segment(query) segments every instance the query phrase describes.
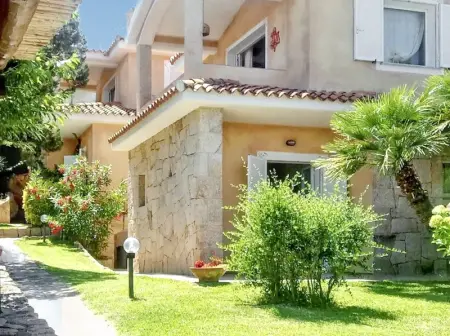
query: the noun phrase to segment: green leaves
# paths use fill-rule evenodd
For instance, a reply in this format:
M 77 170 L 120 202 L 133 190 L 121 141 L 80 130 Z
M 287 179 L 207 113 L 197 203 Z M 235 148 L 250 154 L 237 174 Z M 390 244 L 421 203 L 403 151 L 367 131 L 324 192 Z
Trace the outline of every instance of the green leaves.
M 264 181 L 258 184 L 254 190 L 247 191 L 247 186 L 239 186 L 239 202 L 236 207 L 227 208 L 236 211 L 232 223 L 235 230 L 224 234 L 231 242 L 224 248 L 231 252 L 230 266 L 253 285 L 261 288 L 264 295 L 264 299 L 271 302 L 286 302 L 318 306 L 329 305 L 333 289 L 344 282 L 343 274 L 355 266 L 367 267 L 366 262 L 371 254 L 366 249 L 372 246 L 373 231 L 369 223 L 380 219 L 373 211 L 342 196 L 337 187 L 333 195 L 321 197 L 312 191 L 302 195 L 293 192 L 293 186 L 297 183 L 296 179 L 288 179 L 282 182 Z M 328 281 L 323 280 L 325 274 L 332 274 Z
M 434 105 L 432 99 L 422 95 L 418 96 L 415 90 L 405 87 L 398 87 L 372 100 L 362 100 L 355 103 L 352 111 L 339 113 L 334 116 L 331 122 L 331 126 L 337 137 L 334 141 L 324 146 L 324 151 L 331 154 L 330 158 L 317 161 L 318 165 L 326 168 L 330 175 L 335 178 L 352 175 L 364 166 L 373 167 L 384 175 L 395 175 L 404 164 L 416 158 L 428 158 L 441 153 L 449 143 L 448 137 L 438 128 L 436 123 L 430 116 Z

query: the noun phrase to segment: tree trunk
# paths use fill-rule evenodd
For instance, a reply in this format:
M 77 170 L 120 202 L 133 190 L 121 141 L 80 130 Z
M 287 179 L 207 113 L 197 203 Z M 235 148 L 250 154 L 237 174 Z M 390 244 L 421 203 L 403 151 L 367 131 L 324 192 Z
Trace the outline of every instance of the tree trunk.
M 411 206 L 415 211 L 422 224 L 429 228 L 429 221 L 431 217 L 433 207 L 430 201 L 427 191 L 423 189 L 422 185 L 419 179 L 411 162 L 408 162 L 403 165 L 400 170 L 395 177 L 397 184 L 400 188 L 402 192 L 406 197 Z

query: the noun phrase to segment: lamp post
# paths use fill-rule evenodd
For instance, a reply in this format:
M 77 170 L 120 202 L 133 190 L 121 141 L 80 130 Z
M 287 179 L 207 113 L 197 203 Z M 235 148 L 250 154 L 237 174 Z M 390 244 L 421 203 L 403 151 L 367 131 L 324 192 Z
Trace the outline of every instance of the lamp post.
M 133 260 L 135 256 L 135 254 L 139 251 L 140 245 L 139 241 L 136 238 L 130 237 L 125 240 L 124 245 L 124 249 L 126 253 L 127 251 L 128 268 L 129 274 L 129 296 L 132 300 L 134 297 L 134 287 L 133 278 L 134 274 L 133 267 Z
M 41 215 L 40 219 L 43 224 L 44 224 L 43 231 L 43 242 L 46 242 L 46 227 L 45 225 L 48 221 L 48 216 L 44 214 L 42 215 Z

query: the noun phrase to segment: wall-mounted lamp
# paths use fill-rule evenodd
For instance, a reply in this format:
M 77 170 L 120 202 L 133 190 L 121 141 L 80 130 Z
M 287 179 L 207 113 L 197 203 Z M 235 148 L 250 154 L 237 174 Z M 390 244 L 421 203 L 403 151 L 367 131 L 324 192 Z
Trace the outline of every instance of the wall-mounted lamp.
M 296 145 L 296 141 L 292 139 L 290 139 L 286 141 L 286 145 L 288 146 L 292 146 L 291 147 Z
M 210 26 L 208 24 L 204 23 L 203 26 L 203 37 L 206 37 L 210 35 Z

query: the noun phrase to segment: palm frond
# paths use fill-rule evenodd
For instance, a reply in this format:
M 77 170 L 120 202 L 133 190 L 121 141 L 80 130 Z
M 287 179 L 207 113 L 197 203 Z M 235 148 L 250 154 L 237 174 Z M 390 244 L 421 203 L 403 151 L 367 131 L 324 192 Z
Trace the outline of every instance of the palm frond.
M 364 166 L 375 167 L 382 174 L 395 174 L 405 163 L 417 158 L 424 158 L 442 153 L 449 144 L 448 138 L 429 115 L 434 106 L 431 98 L 427 98 L 428 93 L 418 95 L 415 88 L 409 88 L 402 86 L 381 95 L 377 99 L 369 100 L 362 100 L 355 103 L 352 111 L 338 113 L 332 118 L 331 126 L 336 135 L 336 139 L 323 147 L 324 151 L 332 156 L 327 159 L 318 160 L 317 165 L 326 169 L 329 176 L 334 177 L 350 176 Z M 449 98 L 450 96 L 450 80 L 449 82 Z M 449 125 L 448 120 L 445 125 Z

